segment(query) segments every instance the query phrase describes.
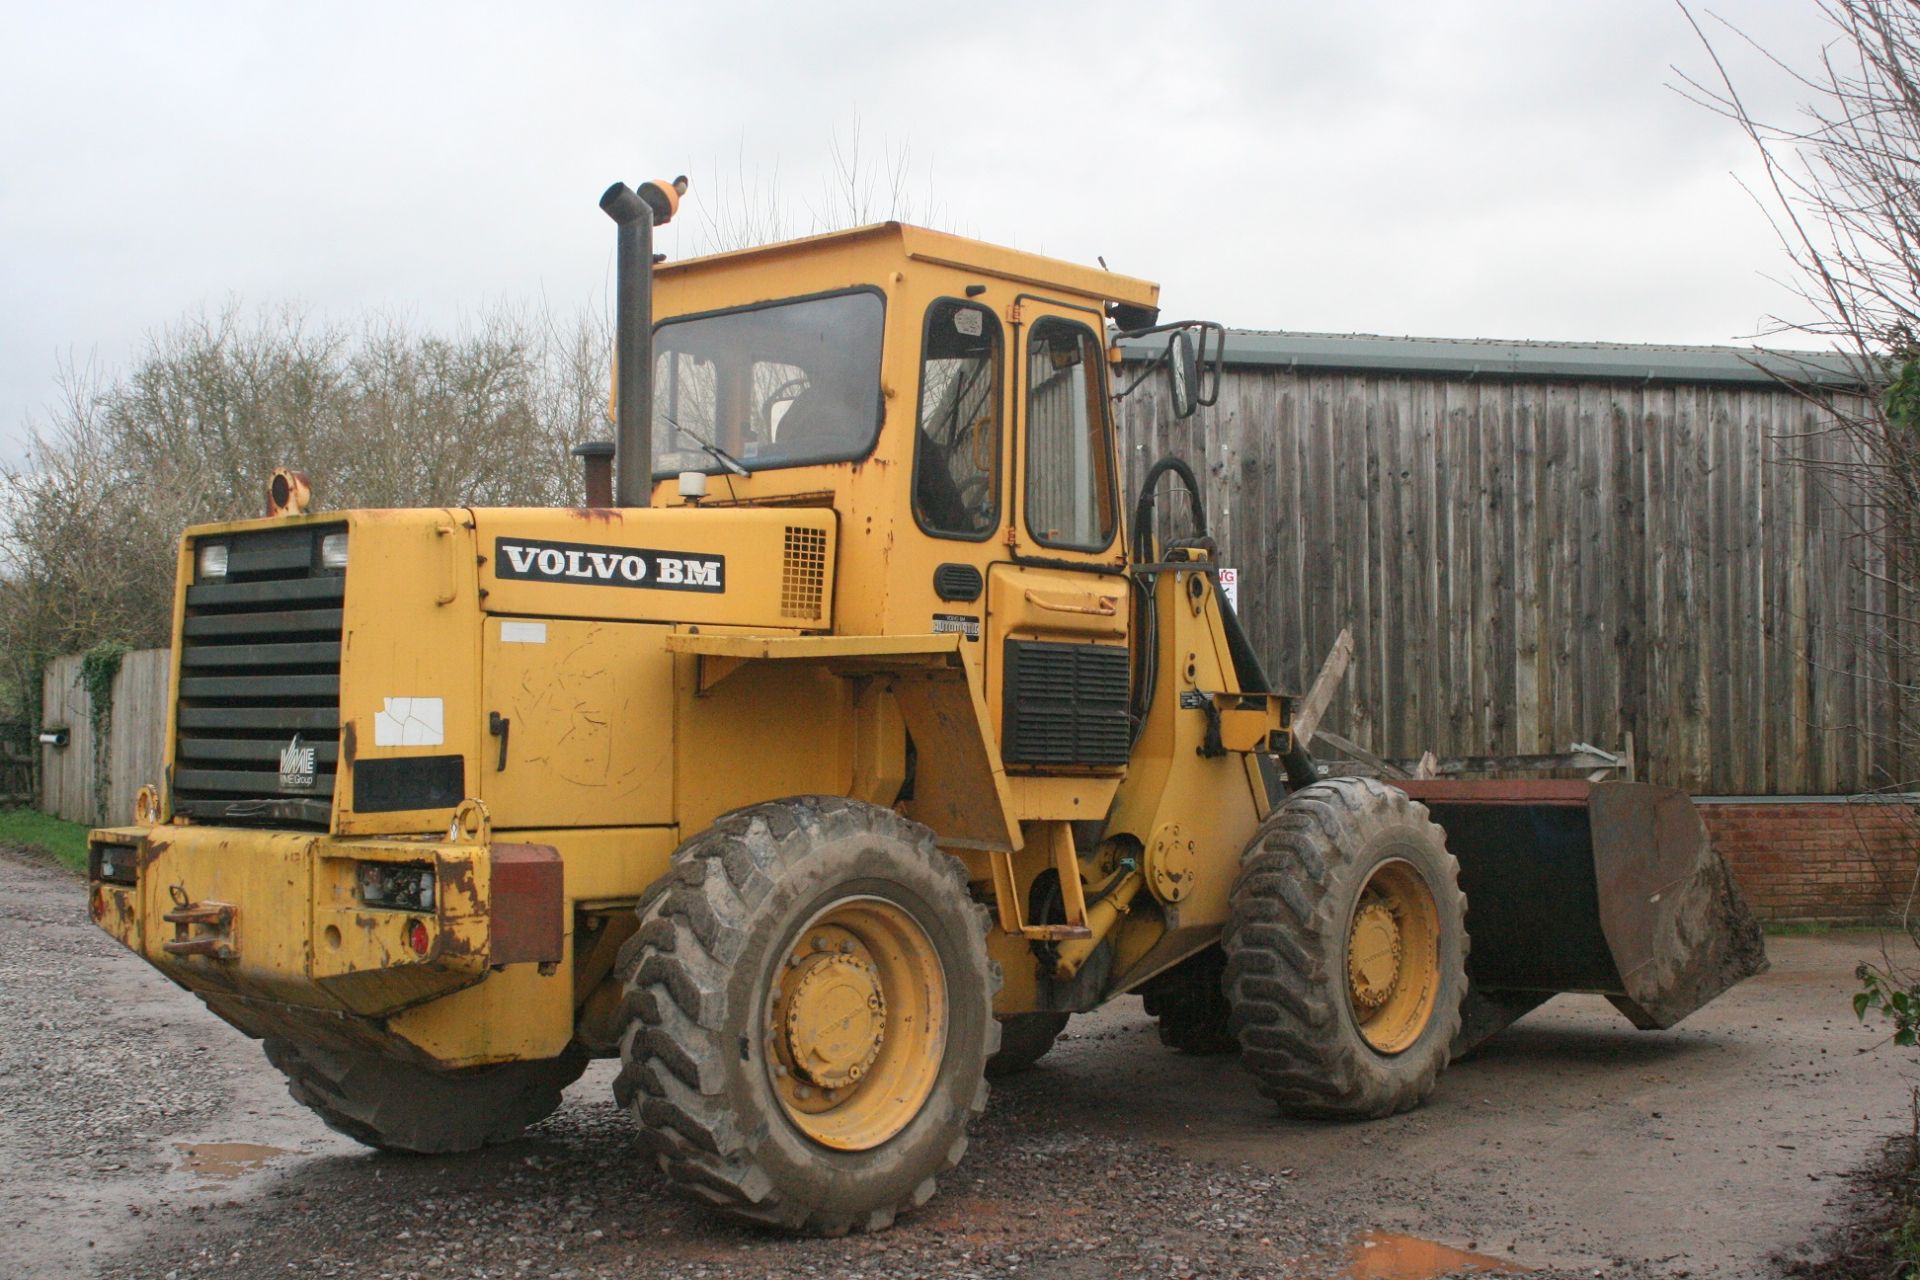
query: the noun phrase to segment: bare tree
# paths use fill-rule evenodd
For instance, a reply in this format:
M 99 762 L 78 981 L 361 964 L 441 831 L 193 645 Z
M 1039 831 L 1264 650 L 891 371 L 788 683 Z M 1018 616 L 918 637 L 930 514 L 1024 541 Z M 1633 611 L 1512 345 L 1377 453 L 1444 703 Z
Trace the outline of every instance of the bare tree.
M 154 335 L 126 375 L 109 380 L 94 366 L 63 368 L 60 399 L 32 429 L 24 463 L 0 474 L 0 655 L 17 718 L 35 718 L 41 673 L 49 659 L 110 639 L 151 646 L 167 642 L 177 539 L 188 524 L 260 514 L 267 475 L 278 464 L 305 470 L 325 506 L 556 505 L 578 495 L 580 482 L 570 446 L 605 434 L 608 342 L 603 328 L 587 316 L 564 320 L 529 309 L 497 308 L 446 334 L 423 332 L 399 317 L 375 317 L 353 326 L 323 322 L 295 306 L 250 311 L 233 301 L 216 311 L 192 313 Z
M 911 147 L 907 142 L 886 139 L 875 149 L 857 115 L 843 136 L 837 128 L 828 142 L 828 171 L 813 199 L 796 198 L 783 187 L 778 163 L 763 173 L 749 167 L 743 143 L 730 170 L 716 161 L 708 178 L 694 175 L 700 189 L 695 249 L 701 253 L 721 252 L 884 221 L 939 225 L 944 216 L 933 196 L 934 184 L 930 164 L 917 175 Z
M 790 238 L 797 234 L 791 200 L 781 184 L 778 162 L 765 172 L 750 169 L 743 143 L 730 170 L 715 160 L 707 175 L 694 174 L 700 197 L 691 205 L 698 216 L 692 232 L 693 252 L 702 254 L 724 252 Z
M 61 397 L 52 422 L 30 433 L 24 466 L 0 476 L 0 655 L 6 665 L 7 689 L 17 719 L 37 720 L 41 672 L 52 657 L 85 649 L 102 638 L 157 639 L 168 615 L 172 557 L 148 506 L 145 478 L 130 469 L 112 445 L 105 390 L 97 368 L 68 366 L 60 374 Z
M 1684 9 L 1712 63 L 1712 75 L 1684 78 L 1683 91 L 1744 131 L 1761 163 L 1761 180 L 1749 190 L 1771 221 L 1791 270 L 1785 282 L 1799 301 L 1799 313 L 1775 318 L 1773 332 L 1810 336 L 1839 345 L 1861 383 L 1879 391 L 1854 412 L 1828 402 L 1835 440 L 1802 442 L 1800 462 L 1829 475 L 1855 527 L 1863 604 L 1852 618 L 1835 620 L 1869 657 L 1892 710 L 1883 727 L 1861 726 L 1880 739 L 1880 758 L 1891 762 L 1883 781 L 1886 791 L 1915 791 L 1920 773 L 1920 5 L 1911 0 L 1814 0 L 1832 32 L 1816 56 L 1800 63 L 1764 49 L 1731 24 Z M 1904 1044 L 1920 1039 L 1920 972 L 1909 958 L 1881 969 L 1862 968 L 1861 1008 L 1886 1007 Z M 1789 120 L 1757 115 L 1723 54 L 1742 47 L 1757 51 L 1806 104 Z M 1915 894 L 1910 892 L 1904 914 L 1908 932 L 1920 941 Z

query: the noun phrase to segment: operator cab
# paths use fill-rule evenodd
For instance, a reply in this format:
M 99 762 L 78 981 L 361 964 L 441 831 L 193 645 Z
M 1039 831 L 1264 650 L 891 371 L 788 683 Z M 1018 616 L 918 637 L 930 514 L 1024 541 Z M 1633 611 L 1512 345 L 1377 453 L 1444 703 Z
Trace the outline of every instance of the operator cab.
M 1128 757 L 1132 604 L 1114 432 L 1110 315 L 1138 328 L 1157 317 L 1158 287 L 1143 280 L 893 223 L 655 267 L 651 422 L 655 505 L 830 507 L 837 515 L 833 631 L 845 635 L 961 634 L 981 668 L 1005 763 L 1013 770 L 1118 774 Z

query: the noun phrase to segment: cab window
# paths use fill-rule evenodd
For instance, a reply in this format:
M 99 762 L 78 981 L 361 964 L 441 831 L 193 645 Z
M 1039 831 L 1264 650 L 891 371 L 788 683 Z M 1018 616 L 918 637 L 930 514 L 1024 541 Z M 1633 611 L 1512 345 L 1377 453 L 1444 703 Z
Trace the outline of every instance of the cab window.
M 754 471 L 860 458 L 873 448 L 881 420 L 880 371 L 884 306 L 879 293 L 864 290 L 667 320 L 655 327 L 654 462 L 656 480 L 687 470 L 715 471 L 721 466 L 708 446 L 715 446 Z
M 1087 326 L 1055 317 L 1041 317 L 1030 331 L 1027 362 L 1026 522 L 1034 540 L 1046 546 L 1089 551 L 1104 550 L 1111 542 L 1114 529 L 1114 499 L 1101 370 L 1103 351 L 1099 340 Z
M 929 307 L 925 329 L 914 465 L 913 510 L 922 529 L 937 536 L 978 540 L 990 536 L 998 522 L 1002 347 L 999 322 L 991 312 L 975 304 L 943 298 Z

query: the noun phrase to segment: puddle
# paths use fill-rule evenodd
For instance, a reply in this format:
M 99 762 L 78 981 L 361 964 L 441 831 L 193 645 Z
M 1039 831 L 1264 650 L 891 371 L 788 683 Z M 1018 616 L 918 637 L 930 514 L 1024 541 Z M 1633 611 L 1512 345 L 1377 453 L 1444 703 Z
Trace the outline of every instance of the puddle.
M 209 1143 L 197 1144 L 175 1143 L 174 1147 L 185 1155 L 180 1170 L 213 1178 L 230 1180 L 259 1170 L 276 1157 L 289 1154 L 285 1149 L 249 1143 Z
M 1528 1269 L 1514 1262 L 1455 1249 L 1431 1241 L 1385 1233 L 1369 1233 L 1359 1238 L 1351 1247 L 1346 1260 L 1345 1280 L 1426 1280 L 1454 1274 L 1520 1275 Z

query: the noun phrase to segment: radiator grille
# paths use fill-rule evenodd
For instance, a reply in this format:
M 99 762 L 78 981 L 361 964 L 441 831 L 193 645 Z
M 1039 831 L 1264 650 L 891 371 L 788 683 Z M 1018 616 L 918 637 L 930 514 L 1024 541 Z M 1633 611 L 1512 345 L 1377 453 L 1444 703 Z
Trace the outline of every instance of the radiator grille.
M 826 530 L 788 526 L 785 532 L 785 551 L 781 598 L 781 616 L 805 620 L 818 620 L 822 617 L 823 595 L 826 566 Z
M 187 591 L 182 637 L 172 792 L 175 813 L 232 822 L 325 827 L 329 820 L 338 757 L 340 674 L 344 575 L 319 568 L 318 545 L 322 537 L 343 532 L 342 526 L 298 526 L 200 540 L 227 545 L 227 574 L 196 582 Z
M 1131 748 L 1128 655 L 1125 646 L 1008 640 L 1005 645 L 1005 677 L 1003 683 L 1003 759 L 1010 764 L 1063 765 L 1119 765 L 1127 762 Z

